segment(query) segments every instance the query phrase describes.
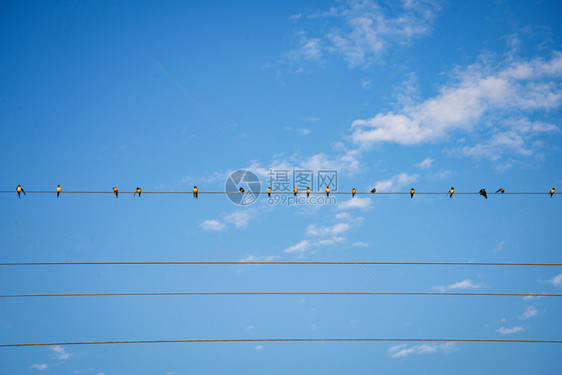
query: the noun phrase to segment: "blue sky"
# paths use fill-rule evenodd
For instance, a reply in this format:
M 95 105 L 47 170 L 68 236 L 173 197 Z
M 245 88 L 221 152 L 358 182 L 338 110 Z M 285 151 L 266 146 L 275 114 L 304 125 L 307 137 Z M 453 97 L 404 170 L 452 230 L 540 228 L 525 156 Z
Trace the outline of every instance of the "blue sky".
M 459 192 L 496 191 L 547 191 L 554 186 L 562 189 L 562 135 L 559 122 L 562 105 L 562 4 L 542 1 L 412 1 L 370 1 L 254 3 L 192 2 L 92 3 L 62 2 L 2 2 L 0 6 L 0 154 L 1 190 L 53 190 L 60 183 L 63 195 L 30 194 L 18 200 L 16 193 L 0 195 L 2 262 L 189 260 L 213 260 L 346 261 L 370 261 L 559 262 L 560 197 L 504 195 L 444 197 L 451 185 Z M 268 296 L 180 296 L 167 301 L 167 297 L 18 298 L 0 300 L 0 343 L 167 339 L 378 337 L 417 338 L 561 339 L 562 304 L 555 298 L 406 296 Z M 442 373 L 545 374 L 562 372 L 558 344 L 403 343 L 275 343 L 124 345 L 81 347 L 2 348 L 0 358 L 2 372 L 22 374 L 310 374 Z M 0 276 L 1 293 L 141 292 L 184 291 L 381 291 L 429 291 L 561 293 L 562 271 L 557 267 L 365 266 L 368 275 L 356 266 L 205 266 L 191 279 L 198 266 L 71 266 L 67 267 L 3 267 Z M 229 173 L 246 167 L 258 175 L 265 190 L 269 171 L 337 171 L 337 191 L 410 191 L 443 191 L 443 195 L 336 196 L 332 204 L 270 204 L 264 196 L 249 206 L 234 205 L 223 195 L 143 195 L 140 199 L 123 193 L 119 196 L 64 194 L 64 190 L 132 190 L 138 185 L 145 191 L 223 191 Z

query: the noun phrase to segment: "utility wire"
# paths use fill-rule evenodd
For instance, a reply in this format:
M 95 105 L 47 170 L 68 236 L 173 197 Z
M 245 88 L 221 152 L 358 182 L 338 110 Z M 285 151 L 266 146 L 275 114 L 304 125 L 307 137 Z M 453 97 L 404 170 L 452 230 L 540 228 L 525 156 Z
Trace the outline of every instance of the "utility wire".
M 0 262 L 0 266 L 50 266 L 73 265 L 447 265 L 470 266 L 562 266 L 562 263 L 527 263 L 505 262 L 404 262 L 364 261 L 360 262 L 338 261 L 113 261 L 105 262 L 101 261 L 99 262 Z
M 0 347 L 21 347 L 44 346 L 90 345 L 121 344 L 148 344 L 171 343 L 232 343 L 249 342 L 253 343 L 260 342 L 467 342 L 490 343 L 537 343 L 560 344 L 562 340 L 541 340 L 519 339 L 451 339 L 429 338 L 264 338 L 260 339 L 191 339 L 169 340 L 141 340 L 119 341 L 93 341 L 71 342 L 30 343 L 10 344 L 0 344 Z
M 503 195 L 550 195 L 550 192 L 506 192 L 502 194 L 498 193 L 488 193 L 488 196 Z M 367 195 L 371 196 L 386 195 L 410 195 L 410 192 L 377 192 L 376 193 L 364 192 L 356 192 L 356 195 Z M 114 194 L 114 191 L 61 191 L 60 194 Z M 193 194 L 193 191 L 142 191 L 142 194 Z M 203 191 L 199 190 L 197 194 L 243 194 L 238 191 Z M 56 190 L 35 190 L 33 191 L 26 191 L 26 194 L 56 194 Z M 414 195 L 447 195 L 447 192 L 420 192 L 416 191 Z M 271 195 L 294 195 L 293 191 L 288 191 L 278 192 L 272 191 Z M 480 192 L 455 192 L 454 195 L 480 195 Z M 336 192 L 332 191 L 329 195 L 351 195 L 351 192 Z M 12 194 L 17 192 L 14 190 L 5 190 L 0 192 L 3 194 L 12 193 Z M 136 192 L 134 191 L 119 191 L 119 194 L 133 194 Z M 312 192 L 311 190 L 310 195 L 325 195 L 325 192 Z M 252 194 L 259 195 L 265 195 L 268 193 L 264 191 L 262 192 L 252 192 Z M 296 195 L 304 196 L 307 192 L 300 192 Z M 553 195 L 558 195 L 562 193 L 558 192 L 557 193 L 553 193 Z
M 383 291 L 381 292 L 120 292 L 98 293 L 59 293 L 37 294 L 6 294 L 0 295 L 0 298 L 29 297 L 81 297 L 104 296 L 171 296 L 206 295 L 412 295 L 435 296 L 517 296 L 524 297 L 528 296 L 537 297 L 562 297 L 562 294 L 546 293 L 496 293 L 474 292 L 389 292 Z

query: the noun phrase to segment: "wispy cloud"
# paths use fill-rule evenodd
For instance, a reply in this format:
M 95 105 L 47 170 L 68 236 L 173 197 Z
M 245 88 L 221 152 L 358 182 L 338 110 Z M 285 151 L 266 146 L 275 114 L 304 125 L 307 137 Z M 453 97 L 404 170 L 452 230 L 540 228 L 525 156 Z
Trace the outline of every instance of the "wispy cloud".
M 562 273 L 561 273 L 554 277 L 555 278 L 550 279 L 550 281 L 553 285 L 557 287 L 562 288 Z
M 485 286 L 484 283 L 475 283 L 471 280 L 470 279 L 466 279 L 462 281 L 461 281 L 445 286 L 437 286 L 433 288 L 443 292 L 446 291 L 462 289 L 477 289 L 481 288 Z
M 525 320 L 533 317 L 537 315 L 538 314 L 538 310 L 532 306 L 528 306 L 521 316 L 517 318 L 519 318 L 521 320 Z
M 62 346 L 57 345 L 55 346 L 51 346 L 50 349 L 52 351 L 55 353 L 55 357 L 60 360 L 66 360 L 70 358 L 71 354 L 67 352 L 66 351 Z
M 460 349 L 452 342 L 447 342 L 440 344 L 423 344 L 411 346 L 404 344 L 393 346 L 388 350 L 390 357 L 395 358 L 403 358 L 408 356 L 412 354 L 434 354 L 438 353 L 449 354 Z
M 527 116 L 545 113 L 562 105 L 562 53 L 554 52 L 550 59 L 536 58 L 529 61 L 510 56 L 500 60 L 487 56 L 481 58 L 481 61 L 463 68 L 458 67 L 449 83 L 441 87 L 438 95 L 416 103 L 406 105 L 395 111 L 380 113 L 371 118 L 355 120 L 352 124 L 352 141 L 365 149 L 375 144 L 387 142 L 408 145 L 444 141 L 452 134 L 472 132 L 477 129 L 483 133 L 476 144 L 453 148 L 447 151 L 451 155 L 482 157 L 497 161 L 503 153 L 514 153 L 522 155 L 532 155 L 540 144 L 535 143 L 535 136 L 557 130 L 557 126 L 544 121 L 530 120 Z
M 47 364 L 38 364 L 36 363 L 28 367 L 31 369 L 44 370 L 45 370 L 49 367 L 48 366 Z
M 302 241 L 294 245 L 289 247 L 284 250 L 285 253 L 300 253 L 308 251 L 311 247 L 311 242 L 308 240 L 302 240 Z
M 503 326 L 499 328 L 495 331 L 503 335 L 507 335 L 517 333 L 525 330 L 525 328 L 521 326 L 515 326 L 510 328 L 504 327 Z
M 423 161 L 416 165 L 417 167 L 425 169 L 428 169 L 432 167 L 435 160 L 429 157 L 428 157 L 423 160 Z
M 375 183 L 375 186 L 378 191 L 389 191 L 393 189 L 399 189 L 408 186 L 418 180 L 419 176 L 418 174 L 400 173 L 388 179 L 379 181 Z
M 254 349 L 258 351 L 264 350 L 262 349 L 264 348 L 263 345 L 256 345 Z
M 201 223 L 200 226 L 203 230 L 212 231 L 219 231 L 223 230 L 226 226 L 222 223 L 217 220 L 212 219 L 210 220 L 206 220 Z
M 360 209 L 366 211 L 371 209 L 372 207 L 372 199 L 368 198 L 359 198 L 358 196 L 356 197 L 348 200 L 338 204 L 337 208 L 340 210 Z

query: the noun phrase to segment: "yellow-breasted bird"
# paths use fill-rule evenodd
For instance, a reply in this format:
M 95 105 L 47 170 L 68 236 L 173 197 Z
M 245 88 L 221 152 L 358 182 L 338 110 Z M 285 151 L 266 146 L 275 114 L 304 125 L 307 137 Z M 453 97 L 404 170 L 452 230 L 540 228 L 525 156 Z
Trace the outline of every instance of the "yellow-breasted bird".
M 376 193 L 376 188 L 373 188 L 371 191 L 372 194 Z
M 241 193 L 245 193 L 243 192 L 245 191 L 243 187 L 240 187 L 239 190 Z
M 485 196 L 483 197 L 487 199 L 487 194 L 485 189 L 481 189 L 479 192 L 480 195 Z
M 271 197 L 271 193 L 272 191 L 271 187 L 268 187 L 267 190 L 268 197 Z
M 20 193 L 23 192 L 25 196 L 26 194 L 24 190 L 21 186 L 22 185 L 17 185 L 16 192 L 17 190 L 18 198 L 20 198 Z
M 503 194 L 505 191 L 503 188 L 501 188 L 497 190 L 496 193 L 496 194 L 499 193 Z
M 550 192 L 550 196 L 552 197 L 555 192 L 555 188 L 553 188 L 555 187 L 551 188 L 549 192 Z
M 194 186 L 193 190 L 193 194 L 194 198 L 198 198 L 198 190 L 197 186 Z
M 62 190 L 60 185 L 58 185 L 56 191 L 57 195 L 57 199 L 59 197 L 61 190 Z
M 307 187 L 306 192 L 308 198 L 310 194 L 311 189 L 310 191 L 310 187 Z
M 134 193 L 134 197 L 138 192 L 139 198 L 141 195 L 141 191 L 142 191 L 140 187 L 137 187 Z
M 354 187 L 352 190 L 352 199 L 354 197 L 356 193 L 356 189 Z
M 325 191 L 326 191 L 327 196 L 329 197 L 330 191 L 330 190 L 329 186 L 327 186 Z
M 452 198 L 452 194 L 453 195 L 455 191 L 454 187 L 451 187 L 449 190 L 449 194 L 451 199 Z
M 411 198 L 413 198 L 413 197 L 415 193 L 415 189 L 413 188 L 411 188 L 410 191 Z
M 117 187 L 113 187 L 113 191 L 116 197 L 117 199 L 118 197 L 118 189 Z
M 298 191 L 297 187 L 294 187 L 293 190 L 294 196 L 297 196 Z

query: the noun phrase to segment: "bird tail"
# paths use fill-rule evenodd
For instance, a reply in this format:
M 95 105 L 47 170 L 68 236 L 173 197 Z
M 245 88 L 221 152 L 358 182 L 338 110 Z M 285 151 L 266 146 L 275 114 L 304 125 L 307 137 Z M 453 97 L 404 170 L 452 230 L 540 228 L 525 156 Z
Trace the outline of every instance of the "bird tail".
M 57 192 L 57 198 L 59 198 L 60 192 Z
M 17 192 L 18 196 L 18 198 L 21 198 L 20 193 L 21 192 Z
M 118 192 L 115 192 L 116 198 L 118 198 Z
M 22 192 L 24 193 L 25 196 L 27 194 L 25 192 L 22 188 Z

